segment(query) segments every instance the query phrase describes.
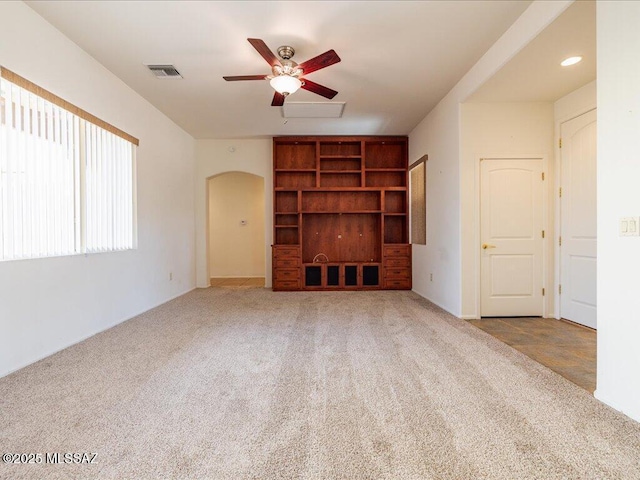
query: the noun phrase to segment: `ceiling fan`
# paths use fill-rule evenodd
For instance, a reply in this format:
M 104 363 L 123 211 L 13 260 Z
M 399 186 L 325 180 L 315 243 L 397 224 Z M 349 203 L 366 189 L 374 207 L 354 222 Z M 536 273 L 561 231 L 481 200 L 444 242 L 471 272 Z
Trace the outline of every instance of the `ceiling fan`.
M 249 42 L 267 62 L 272 67 L 272 75 L 223 76 L 224 80 L 229 81 L 256 80 L 269 80 L 272 87 L 276 90 L 271 105 L 276 106 L 282 106 L 286 97 L 301 88 L 329 99 L 333 98 L 338 92 L 302 77 L 315 71 L 342 61 L 333 49 L 300 64 L 291 60 L 295 52 L 291 46 L 281 46 L 277 50 L 281 60 L 269 49 L 263 40 L 248 38 Z

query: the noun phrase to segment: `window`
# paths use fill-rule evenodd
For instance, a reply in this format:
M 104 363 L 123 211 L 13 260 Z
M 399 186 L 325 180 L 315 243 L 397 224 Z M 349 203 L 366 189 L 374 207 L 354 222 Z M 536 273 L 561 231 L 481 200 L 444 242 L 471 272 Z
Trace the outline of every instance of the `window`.
M 427 157 L 426 155 L 410 166 L 410 204 L 411 234 L 411 243 L 416 244 L 426 245 L 426 165 Z
M 135 149 L 137 140 L 13 73 L 5 69 L 0 69 L 0 260 L 10 260 L 130 249 L 135 247 Z

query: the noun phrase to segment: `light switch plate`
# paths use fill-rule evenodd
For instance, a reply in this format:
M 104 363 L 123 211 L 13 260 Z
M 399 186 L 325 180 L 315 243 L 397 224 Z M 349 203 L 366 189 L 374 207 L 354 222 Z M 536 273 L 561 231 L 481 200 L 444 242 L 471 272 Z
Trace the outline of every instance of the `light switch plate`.
M 620 217 L 619 224 L 619 236 L 640 236 L 640 217 L 634 216 L 636 217 Z

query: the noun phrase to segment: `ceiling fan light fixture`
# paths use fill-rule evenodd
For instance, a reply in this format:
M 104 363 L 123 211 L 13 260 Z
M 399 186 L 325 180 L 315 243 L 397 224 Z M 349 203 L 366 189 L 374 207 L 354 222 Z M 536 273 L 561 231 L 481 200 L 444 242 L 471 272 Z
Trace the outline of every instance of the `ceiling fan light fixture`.
M 299 65 L 290 58 L 294 55 L 294 49 L 288 46 L 281 46 L 278 50 L 281 60 L 270 50 L 263 40 L 254 38 L 247 38 L 249 42 L 271 67 L 272 75 L 253 75 L 223 76 L 224 81 L 265 80 L 269 80 L 272 87 L 276 91 L 270 106 L 281 107 L 284 103 L 284 98 L 302 88 L 310 92 L 332 100 L 339 92 L 302 77 L 321 69 L 342 61 L 333 49 L 306 61 Z
M 289 75 L 281 75 L 273 77 L 270 81 L 270 85 L 279 93 L 286 96 L 296 92 L 302 85 L 302 81 L 297 78 Z

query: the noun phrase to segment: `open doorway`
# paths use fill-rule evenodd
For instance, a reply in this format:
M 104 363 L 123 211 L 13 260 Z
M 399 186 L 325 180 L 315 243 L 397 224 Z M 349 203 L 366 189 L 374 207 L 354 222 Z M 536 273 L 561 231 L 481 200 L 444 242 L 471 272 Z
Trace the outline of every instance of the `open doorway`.
M 264 178 L 244 172 L 228 172 L 208 178 L 207 184 L 208 201 L 207 228 L 207 247 L 208 267 L 211 286 L 220 287 L 263 287 L 265 279 L 265 231 Z

